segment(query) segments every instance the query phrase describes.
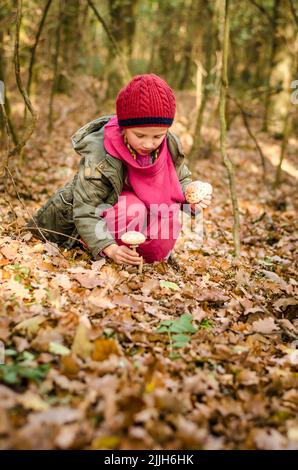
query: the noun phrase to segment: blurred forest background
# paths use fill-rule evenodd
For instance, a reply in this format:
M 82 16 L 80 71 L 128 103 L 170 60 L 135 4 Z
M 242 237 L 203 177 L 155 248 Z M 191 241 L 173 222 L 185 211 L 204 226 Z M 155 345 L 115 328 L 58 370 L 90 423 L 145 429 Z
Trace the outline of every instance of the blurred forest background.
M 81 112 L 81 101 L 88 97 L 93 106 L 90 110 L 90 118 L 106 109 L 114 111 L 113 104 L 118 91 L 134 74 L 156 73 L 165 79 L 177 92 L 183 123 L 189 133 L 188 143 L 192 160 L 199 160 L 202 139 L 212 145 L 211 139 L 205 138 L 202 128 L 214 125 L 216 121 L 222 60 L 222 44 L 223 24 L 221 16 L 222 1 L 201 0 L 112 0 L 108 1 L 76 0 L 69 2 L 64 0 L 26 1 L 19 4 L 22 16 L 18 49 L 20 74 L 23 86 L 32 102 L 32 107 L 43 113 L 43 123 L 50 131 L 63 116 L 57 103 L 61 94 L 69 95 L 72 105 L 62 110 L 65 115 Z M 290 137 L 297 134 L 297 40 L 298 6 L 296 0 L 229 1 L 230 30 L 228 66 L 229 86 L 226 114 L 228 130 L 232 127 L 236 117 L 241 115 L 250 134 L 250 118 L 256 118 L 259 131 L 269 132 L 277 139 L 284 139 L 283 148 Z M 5 84 L 5 109 L 9 125 L 9 132 L 15 144 L 19 143 L 25 125 L 22 111 L 23 99 L 17 88 L 14 67 L 15 33 L 17 1 L 2 1 L 0 13 L 0 78 Z M 3 116 L 0 121 L 2 138 L 6 138 Z M 250 135 L 253 140 L 257 140 L 257 135 Z
M 298 85 L 298 5 L 296 0 L 2 0 L 0 4 L 0 79 L 2 103 L 0 110 L 0 274 L 0 338 L 7 351 L 5 365 L 0 366 L 0 448 L 185 449 L 298 449 L 297 393 L 298 289 L 297 271 Z M 212 183 L 214 190 L 213 203 L 204 213 L 204 240 L 188 228 L 183 231 L 174 249 L 178 266 L 164 263 L 144 266 L 143 275 L 105 259 L 94 262 L 86 251 L 79 249 L 60 252 L 53 244 L 39 242 L 23 228 L 30 215 L 71 178 L 78 169 L 79 159 L 71 146 L 70 137 L 81 126 L 102 115 L 115 112 L 115 98 L 120 88 L 135 74 L 156 73 L 168 82 L 177 95 L 177 113 L 173 129 L 180 137 L 194 178 Z

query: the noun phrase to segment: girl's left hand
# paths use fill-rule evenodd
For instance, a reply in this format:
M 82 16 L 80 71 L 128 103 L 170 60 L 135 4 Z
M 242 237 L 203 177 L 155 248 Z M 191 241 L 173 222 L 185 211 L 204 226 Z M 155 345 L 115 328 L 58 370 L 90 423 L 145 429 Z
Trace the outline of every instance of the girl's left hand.
M 191 210 L 195 212 L 196 209 L 203 209 L 209 206 L 211 202 L 212 199 L 212 195 L 206 195 L 199 203 L 191 204 L 190 203 Z

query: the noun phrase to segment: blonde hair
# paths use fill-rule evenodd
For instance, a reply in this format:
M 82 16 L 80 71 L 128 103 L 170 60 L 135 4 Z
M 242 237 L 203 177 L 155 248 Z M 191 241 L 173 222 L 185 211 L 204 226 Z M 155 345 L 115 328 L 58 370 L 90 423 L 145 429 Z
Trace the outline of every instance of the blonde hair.
M 131 146 L 128 141 L 127 136 L 125 132 L 125 130 L 121 130 L 123 131 L 121 132 L 124 139 L 124 142 L 129 151 L 133 157 L 136 162 L 137 154 L 133 148 Z M 156 150 L 155 149 L 152 155 L 153 157 L 153 163 L 155 162 L 158 157 L 160 149 L 159 146 Z

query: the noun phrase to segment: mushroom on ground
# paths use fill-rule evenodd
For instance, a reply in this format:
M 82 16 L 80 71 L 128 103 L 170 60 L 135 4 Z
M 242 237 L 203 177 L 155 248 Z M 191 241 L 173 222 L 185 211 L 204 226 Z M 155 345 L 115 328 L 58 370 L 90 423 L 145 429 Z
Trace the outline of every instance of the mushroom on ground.
M 128 231 L 121 236 L 121 241 L 126 244 L 129 245 L 130 248 L 136 252 L 136 248 L 143 243 L 146 239 L 145 235 L 143 233 L 136 231 Z M 139 266 L 139 273 L 142 273 L 143 265 L 143 257 L 141 257 L 141 262 Z

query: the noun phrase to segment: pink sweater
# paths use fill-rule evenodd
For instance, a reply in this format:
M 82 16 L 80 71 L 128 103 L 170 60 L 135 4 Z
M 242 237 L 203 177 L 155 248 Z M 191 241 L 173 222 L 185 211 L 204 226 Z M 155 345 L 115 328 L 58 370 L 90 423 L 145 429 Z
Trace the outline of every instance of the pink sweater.
M 177 175 L 172 158 L 168 149 L 166 137 L 162 142 L 159 155 L 153 164 L 149 163 L 150 156 L 138 156 L 136 162 L 124 142 L 118 122 L 117 117 L 113 117 L 104 127 L 104 144 L 105 148 L 109 154 L 123 161 L 127 168 L 127 173 L 129 185 L 133 191 L 146 206 L 149 210 L 151 204 L 164 204 L 168 205 L 177 204 L 177 214 L 181 206 L 185 200 L 180 182 Z M 147 164 L 144 165 L 144 157 Z M 139 165 L 141 160 L 142 166 Z

